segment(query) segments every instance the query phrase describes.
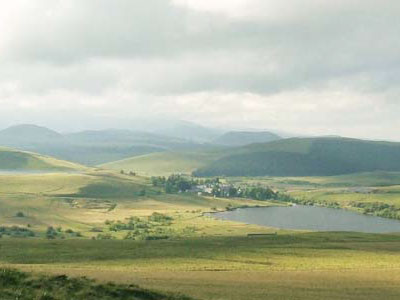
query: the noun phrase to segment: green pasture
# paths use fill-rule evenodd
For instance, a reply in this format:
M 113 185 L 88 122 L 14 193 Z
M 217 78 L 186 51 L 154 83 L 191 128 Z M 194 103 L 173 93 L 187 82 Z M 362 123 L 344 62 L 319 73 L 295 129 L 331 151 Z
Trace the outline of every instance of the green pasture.
M 99 241 L 81 240 L 6 239 L 0 240 L 1 257 L 0 264 L 5 267 L 12 266 L 29 272 L 52 274 L 66 274 L 72 276 L 89 276 L 102 281 L 112 280 L 119 283 L 137 283 L 142 287 L 159 290 L 163 292 L 174 291 L 199 299 L 393 299 L 400 297 L 400 240 L 398 235 L 380 235 L 353 233 L 296 233 L 292 232 L 252 239 L 245 237 L 203 237 L 161 241 L 142 241 L 108 240 Z
M 121 174 L 119 168 L 109 169 L 88 169 L 74 173 L 58 172 L 39 174 L 0 174 L 0 226 L 27 228 L 35 233 L 35 237 L 19 238 L 3 235 L 0 239 L 0 266 L 6 268 L 14 268 L 28 272 L 34 279 L 65 274 L 73 278 L 85 276 L 99 280 L 84 287 L 85 292 L 110 280 L 118 284 L 111 289 L 118 290 L 132 284 L 171 299 L 170 292 L 178 292 L 193 298 L 210 300 L 231 299 L 397 299 L 400 295 L 400 235 L 328 232 L 304 232 L 283 230 L 214 219 L 202 214 L 211 211 L 220 211 L 235 207 L 252 206 L 286 205 L 282 203 L 249 200 L 206 197 L 189 193 L 165 194 L 162 188 L 152 186 L 148 176 Z M 373 173 L 328 177 L 285 177 L 223 178 L 223 181 L 243 185 L 261 185 L 284 191 L 297 198 L 307 199 L 313 202 L 339 203 L 341 207 L 354 209 L 349 203 L 381 202 L 400 207 L 400 194 L 399 173 Z M 109 224 L 125 224 L 132 217 L 151 223 L 149 217 L 155 212 L 168 216 L 170 222 L 151 226 L 163 234 L 168 233 L 169 238 L 165 240 L 125 240 L 128 230 L 111 231 Z M 60 234 L 54 239 L 46 239 L 46 232 L 49 226 L 60 229 Z M 250 233 L 263 233 L 268 235 L 255 238 L 246 237 Z M 97 239 L 99 235 L 110 235 L 112 239 Z M 80 235 L 67 234 L 69 230 Z
M 217 151 L 195 152 L 165 152 L 148 154 L 101 165 L 102 168 L 112 169 L 117 170 L 134 171 L 140 174 L 150 176 L 167 176 L 175 173 L 190 174 L 196 169 L 204 166 L 209 163 L 210 163 L 222 154 L 222 150 Z

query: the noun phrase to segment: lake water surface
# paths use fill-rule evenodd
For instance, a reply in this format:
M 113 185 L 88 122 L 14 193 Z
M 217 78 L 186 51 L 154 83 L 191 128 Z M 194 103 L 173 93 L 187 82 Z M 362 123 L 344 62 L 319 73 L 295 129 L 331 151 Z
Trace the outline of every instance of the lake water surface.
M 210 213 L 209 215 L 218 219 L 234 221 L 284 229 L 310 230 L 317 231 L 350 231 L 376 233 L 381 233 L 400 232 L 400 221 L 372 216 L 368 216 L 341 209 L 297 205 L 290 207 L 268 207 L 246 208 L 217 213 Z

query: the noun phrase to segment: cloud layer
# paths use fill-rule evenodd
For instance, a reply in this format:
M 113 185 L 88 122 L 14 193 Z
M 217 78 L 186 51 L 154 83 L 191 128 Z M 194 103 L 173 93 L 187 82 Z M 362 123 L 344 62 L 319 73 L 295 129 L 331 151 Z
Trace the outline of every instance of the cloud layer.
M 0 98 L 2 126 L 19 122 L 34 122 L 66 129 L 90 126 L 128 126 L 126 120 L 141 118 L 175 118 L 195 121 L 207 125 L 233 127 L 275 128 L 309 134 L 337 134 L 365 137 L 399 139 L 397 115 L 400 111 L 399 95 L 400 61 L 400 5 L 399 1 L 345 0 L 332 1 L 300 0 L 283 1 L 271 0 L 222 0 L 218 1 L 178 0 L 122 0 L 112 1 L 102 0 L 70 1 L 48 0 L 14 0 L 0 5 Z

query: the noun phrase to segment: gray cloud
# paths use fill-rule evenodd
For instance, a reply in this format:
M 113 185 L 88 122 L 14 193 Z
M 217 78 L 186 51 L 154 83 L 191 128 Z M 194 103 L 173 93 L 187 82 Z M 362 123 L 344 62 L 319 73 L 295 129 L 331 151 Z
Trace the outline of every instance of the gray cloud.
M 363 101 L 374 107 L 376 117 L 392 117 L 392 111 L 400 112 L 398 105 L 400 69 L 400 21 L 397 15 L 400 8 L 399 1 L 345 0 L 326 2 L 311 0 L 294 0 L 287 2 L 272 0 L 199 1 L 163 0 L 134 1 L 128 0 L 109 1 L 105 0 L 69 1 L 41 0 L 35 1 L 18 0 L 2 5 L 0 22 L 0 104 L 20 113 L 36 104 L 37 116 L 57 112 L 72 113 L 82 107 L 91 107 L 91 114 L 114 114 L 116 119 L 123 116 L 127 108 L 139 116 L 145 112 L 219 124 L 228 104 L 233 107 L 223 122 L 236 126 L 238 122 L 257 127 L 277 126 L 291 129 L 298 122 L 303 122 L 308 132 L 331 129 L 346 133 L 354 130 L 329 123 L 327 119 L 316 115 L 338 114 L 332 119 L 341 120 L 359 114 L 359 123 L 371 122 L 371 110 L 359 103 Z M 324 107 L 328 100 L 344 103 L 341 107 L 330 111 Z M 381 136 L 388 126 L 375 121 L 377 135 Z M 287 121 L 276 117 L 277 114 L 287 115 Z M 246 106 L 242 99 L 255 105 Z

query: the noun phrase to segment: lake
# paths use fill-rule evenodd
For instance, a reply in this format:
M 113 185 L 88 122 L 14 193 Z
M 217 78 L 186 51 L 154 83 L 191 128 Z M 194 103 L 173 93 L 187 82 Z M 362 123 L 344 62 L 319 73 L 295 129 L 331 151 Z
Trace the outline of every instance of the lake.
M 206 215 L 220 219 L 234 221 L 284 229 L 323 231 L 350 231 L 374 233 L 381 233 L 400 232 L 400 221 L 378 217 L 359 214 L 355 212 L 339 209 L 321 207 L 296 205 L 289 207 L 268 207 L 246 208 L 216 213 L 210 213 Z

